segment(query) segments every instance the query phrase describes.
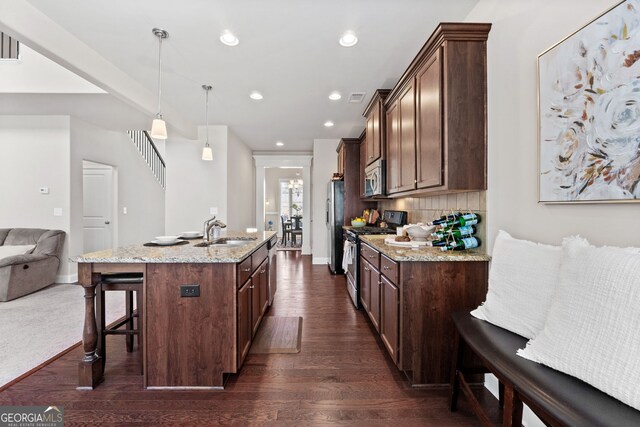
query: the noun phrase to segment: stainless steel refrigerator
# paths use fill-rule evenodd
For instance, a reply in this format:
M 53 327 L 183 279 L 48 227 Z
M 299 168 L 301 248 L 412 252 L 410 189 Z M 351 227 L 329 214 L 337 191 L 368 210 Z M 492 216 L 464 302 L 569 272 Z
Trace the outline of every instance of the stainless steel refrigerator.
M 329 266 L 331 273 L 336 274 L 343 274 L 342 264 L 343 250 L 343 232 L 342 227 L 344 224 L 344 181 L 330 181 L 328 185 L 328 193 L 326 203 L 326 222 L 328 237 L 328 244 Z

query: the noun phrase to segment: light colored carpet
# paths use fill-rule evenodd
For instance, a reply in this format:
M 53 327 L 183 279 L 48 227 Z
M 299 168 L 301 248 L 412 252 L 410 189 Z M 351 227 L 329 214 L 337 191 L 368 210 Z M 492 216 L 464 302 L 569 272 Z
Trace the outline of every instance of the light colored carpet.
M 255 354 L 282 353 L 300 353 L 301 347 L 302 317 L 265 316 L 259 330 L 250 349 L 250 353 Z
M 32 294 L 7 302 L 0 302 L 0 387 L 82 340 L 82 333 L 84 317 L 84 289 L 76 284 L 56 284 Z M 106 292 L 106 319 L 107 325 L 125 314 L 125 292 Z

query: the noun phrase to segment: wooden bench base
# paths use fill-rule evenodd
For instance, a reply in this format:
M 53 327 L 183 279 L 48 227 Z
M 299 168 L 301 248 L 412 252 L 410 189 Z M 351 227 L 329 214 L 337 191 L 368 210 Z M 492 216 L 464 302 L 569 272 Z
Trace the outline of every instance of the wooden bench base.
M 472 392 L 467 381 L 471 375 L 483 372 L 494 374 L 500 383 L 500 403 L 503 408 L 503 426 L 521 426 L 523 404 L 527 405 L 546 425 L 559 426 L 627 426 L 640 425 L 640 412 L 574 377 L 517 356 L 517 350 L 525 347 L 527 339 L 484 321 L 474 318 L 468 313 L 454 313 L 453 318 L 457 333 L 453 362 L 454 366 L 451 383 L 451 410 L 455 412 L 461 388 L 482 424 L 486 426 L 493 425 Z

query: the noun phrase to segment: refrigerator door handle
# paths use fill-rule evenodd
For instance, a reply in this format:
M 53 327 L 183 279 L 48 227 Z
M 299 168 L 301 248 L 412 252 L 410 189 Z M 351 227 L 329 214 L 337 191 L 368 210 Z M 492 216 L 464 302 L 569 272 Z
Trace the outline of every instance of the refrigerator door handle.
M 329 212 L 330 200 L 328 197 L 326 200 L 326 224 L 329 225 Z

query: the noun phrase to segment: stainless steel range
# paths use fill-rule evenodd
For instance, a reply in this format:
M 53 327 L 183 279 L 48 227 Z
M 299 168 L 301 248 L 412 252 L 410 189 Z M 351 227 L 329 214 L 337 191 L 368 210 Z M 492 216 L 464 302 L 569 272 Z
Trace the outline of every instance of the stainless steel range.
M 360 250 L 361 242 L 359 236 L 363 235 L 380 234 L 396 234 L 396 228 L 407 224 L 407 212 L 403 211 L 393 211 L 389 210 L 384 212 L 382 219 L 387 224 L 386 228 L 370 226 L 355 228 L 349 228 L 344 230 L 344 240 L 353 246 L 354 250 L 351 253 L 350 260 L 345 272 L 347 280 L 347 288 L 350 296 L 354 304 L 358 310 L 361 306 L 360 301 L 360 280 L 359 276 L 360 266 Z

